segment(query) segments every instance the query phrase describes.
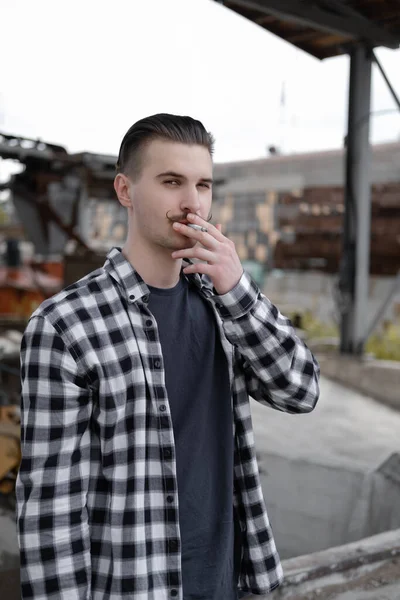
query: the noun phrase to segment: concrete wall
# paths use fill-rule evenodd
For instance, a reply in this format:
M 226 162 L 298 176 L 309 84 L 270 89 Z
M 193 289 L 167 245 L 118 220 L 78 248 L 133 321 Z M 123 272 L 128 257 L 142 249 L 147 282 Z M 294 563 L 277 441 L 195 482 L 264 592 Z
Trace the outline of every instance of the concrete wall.
M 362 486 L 364 474 L 360 471 L 320 465 L 302 460 L 294 460 L 271 454 L 259 456 L 263 490 L 278 549 L 283 559 L 314 552 L 350 541 L 348 531 L 352 509 Z M 354 531 L 352 539 L 357 539 L 357 532 Z
M 303 415 L 292 415 L 271 409 L 255 401 L 251 400 L 251 410 L 262 485 L 267 507 L 279 552 L 286 558 L 314 552 L 353 541 L 391 529 L 400 528 L 400 455 L 399 450 L 400 412 L 323 377 L 320 382 L 320 398 L 313 412 Z
M 318 345 L 318 341 L 313 342 L 309 341 L 310 348 L 317 357 L 321 368 L 321 373 L 326 376 L 373 398 L 400 411 L 400 362 L 386 361 L 375 360 L 368 357 L 356 358 L 321 351 Z
M 270 454 L 259 454 L 259 460 L 263 490 L 269 514 L 280 555 L 284 559 L 323 550 L 331 547 L 349 543 L 391 529 L 400 528 L 400 481 L 394 481 L 379 468 L 371 472 L 343 467 L 291 458 Z

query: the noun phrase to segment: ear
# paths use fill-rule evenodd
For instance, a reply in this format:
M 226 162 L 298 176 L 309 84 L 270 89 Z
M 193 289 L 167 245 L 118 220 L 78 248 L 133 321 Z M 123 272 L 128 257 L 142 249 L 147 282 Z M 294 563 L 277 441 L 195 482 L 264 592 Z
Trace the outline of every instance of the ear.
M 130 188 L 128 179 L 125 175 L 120 173 L 115 177 L 114 182 L 114 188 L 119 201 L 124 207 L 130 208 L 132 205 L 131 199 L 129 194 Z

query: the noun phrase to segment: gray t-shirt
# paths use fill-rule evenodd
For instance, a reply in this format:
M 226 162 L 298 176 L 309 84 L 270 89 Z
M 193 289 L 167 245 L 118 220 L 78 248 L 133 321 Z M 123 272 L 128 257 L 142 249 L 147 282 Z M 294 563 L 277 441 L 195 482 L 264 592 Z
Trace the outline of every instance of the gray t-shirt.
M 157 321 L 165 366 L 166 386 L 171 410 L 176 450 L 180 526 L 182 545 L 182 571 L 184 600 L 236 600 L 237 596 L 234 567 L 233 470 L 233 430 L 230 387 L 227 361 L 222 347 L 216 322 L 210 306 L 188 282 L 183 275 L 175 288 L 165 289 L 149 287 L 150 295 L 148 307 Z

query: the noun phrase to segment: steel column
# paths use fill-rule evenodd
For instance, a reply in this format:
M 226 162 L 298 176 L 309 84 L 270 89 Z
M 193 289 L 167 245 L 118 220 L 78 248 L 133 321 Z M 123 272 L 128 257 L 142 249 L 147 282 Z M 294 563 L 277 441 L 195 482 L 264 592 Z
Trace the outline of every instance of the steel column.
M 364 333 L 367 319 L 370 242 L 371 201 L 370 184 L 370 168 L 369 119 L 371 99 L 371 81 L 372 51 L 361 44 L 354 48 L 350 55 L 350 74 L 346 166 L 345 209 L 343 239 L 343 258 L 341 267 L 339 288 L 342 296 L 341 317 L 341 353 L 362 354 Z

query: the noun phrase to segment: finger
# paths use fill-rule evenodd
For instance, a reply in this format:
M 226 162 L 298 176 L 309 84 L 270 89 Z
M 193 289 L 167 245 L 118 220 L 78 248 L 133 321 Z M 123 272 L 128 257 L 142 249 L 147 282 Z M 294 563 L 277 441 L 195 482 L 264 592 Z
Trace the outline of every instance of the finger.
M 197 245 L 192 248 L 184 249 L 172 252 L 172 257 L 175 259 L 182 259 L 184 258 L 197 259 L 213 263 L 215 262 L 216 258 L 215 254 L 209 250 L 208 250 L 200 245 Z
M 222 232 L 222 224 L 217 224 L 216 227 L 219 232 Z
M 213 249 L 215 249 L 218 243 L 215 237 L 210 234 L 207 227 L 207 231 L 201 231 L 193 229 L 184 224 L 173 222 L 173 228 L 180 233 L 199 242 L 204 246 Z M 221 234 L 216 230 L 219 235 Z
M 192 214 L 194 213 L 189 213 L 187 216 L 188 221 L 192 223 L 206 228 L 208 233 L 212 236 L 219 241 L 223 241 L 225 238 L 219 229 L 198 215 Z

